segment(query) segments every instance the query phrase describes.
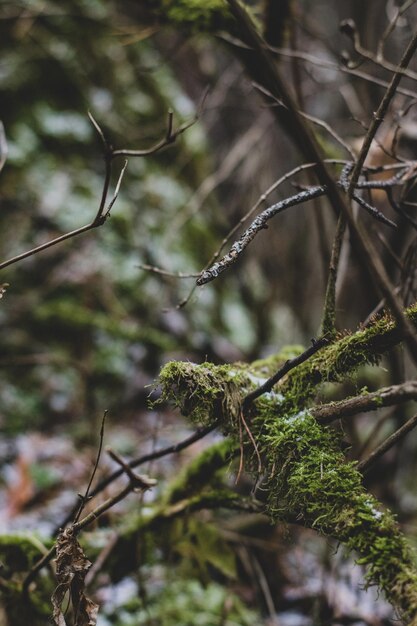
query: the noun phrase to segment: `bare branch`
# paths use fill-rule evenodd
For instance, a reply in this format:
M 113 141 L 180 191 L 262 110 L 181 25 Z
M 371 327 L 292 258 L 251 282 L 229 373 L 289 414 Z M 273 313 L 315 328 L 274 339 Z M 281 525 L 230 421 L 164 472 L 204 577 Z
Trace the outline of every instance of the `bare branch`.
M 339 265 L 340 255 L 343 241 L 343 237 L 346 229 L 346 220 L 344 216 L 340 215 L 337 222 L 336 231 L 334 238 L 330 262 L 328 280 L 326 290 L 321 333 L 326 336 L 331 336 L 335 334 L 336 326 L 336 287 Z
M 369 470 L 376 462 L 380 458 L 391 448 L 408 434 L 412 430 L 417 426 L 417 414 L 411 418 L 401 427 L 390 436 L 370 454 L 368 458 L 358 463 L 357 467 L 358 471 L 364 474 L 368 472 Z
M 187 448 L 197 441 L 202 439 L 216 428 L 216 425 L 197 429 L 194 433 L 183 440 L 175 444 L 169 446 L 144 455 L 129 462 L 129 467 L 134 468 L 146 463 L 172 454 L 176 454 Z M 103 491 L 113 482 L 123 475 L 124 471 L 122 468 L 114 472 L 100 481 L 96 487 L 90 491 L 90 499 L 94 497 Z M 59 526 L 54 532 L 55 534 L 69 523 L 73 517 L 79 505 L 78 501 L 73 508 Z
M 395 95 L 399 84 L 403 75 L 403 70 L 407 67 L 413 56 L 417 48 L 417 33 L 414 34 L 405 51 L 382 100 L 376 112 L 373 116 L 371 123 L 362 145 L 359 156 L 355 164 L 352 174 L 348 190 L 348 194 L 352 196 L 356 185 L 362 170 L 362 168 L 376 133 L 384 119 L 391 101 Z
M 86 504 L 90 498 L 90 491 L 94 478 L 96 474 L 100 459 L 103 445 L 104 435 L 104 430 L 105 422 L 107 415 L 107 411 L 104 412 L 102 419 L 100 431 L 99 436 L 99 444 L 95 462 L 94 465 L 93 470 L 84 495 L 80 495 L 81 503 L 78 511 L 74 519 L 74 524 L 78 521 L 83 510 Z

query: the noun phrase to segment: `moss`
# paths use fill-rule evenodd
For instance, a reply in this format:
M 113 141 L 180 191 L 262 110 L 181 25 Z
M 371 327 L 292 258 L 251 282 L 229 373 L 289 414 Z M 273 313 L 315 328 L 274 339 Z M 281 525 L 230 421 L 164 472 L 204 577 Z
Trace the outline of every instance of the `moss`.
M 160 372 L 159 380 L 162 390 L 162 400 L 168 400 L 181 410 L 182 414 L 189 417 L 198 424 L 211 425 L 227 414 L 232 421 L 237 420 L 243 389 L 250 389 L 252 385 L 249 378 L 238 363 L 231 366 L 216 366 L 210 363 L 202 363 L 197 369 L 193 363 L 172 361 L 166 364 Z
M 281 407 L 284 413 L 304 407 L 317 393 L 319 385 L 324 382 L 340 382 L 346 380 L 346 377 L 362 365 L 368 364 L 375 365 L 379 362 L 381 356 L 402 341 L 402 335 L 390 315 L 384 315 L 365 328 L 338 338 L 328 346 L 319 351 L 315 356 L 289 373 L 281 383 L 279 387 L 281 393 L 285 395 L 285 406 Z M 417 321 L 417 304 L 404 311 L 415 325 Z
M 33 535 L 23 534 L 10 534 L 0 535 L 0 560 L 3 566 L 2 577 L 7 577 L 9 572 L 27 572 L 47 551 L 51 546 L 52 542 L 46 547 Z
M 363 488 L 361 476 L 354 463 L 347 463 L 341 450 L 339 434 L 331 428 L 319 425 L 308 410 L 320 385 L 325 381 L 339 382 L 361 365 L 367 363 L 376 364 L 383 353 L 401 341 L 401 334 L 391 318 L 385 315 L 366 328 L 339 338 L 287 375 L 272 393 L 262 395 L 252 406 L 251 414 L 246 416 L 251 433 L 241 425 L 241 402 L 248 392 L 257 387 L 283 363 L 282 355 L 245 365 L 216 366 L 206 363 L 199 366 L 188 363 L 169 363 L 161 371 L 161 381 L 164 397 L 171 400 L 197 423 L 211 424 L 220 419 L 222 430 L 236 442 L 243 438 L 246 466 L 257 472 L 260 454 L 266 479 L 265 485 L 268 495 L 267 512 L 273 520 L 296 521 L 337 539 L 358 554 L 358 561 L 367 567 L 367 583 L 379 585 L 407 623 L 417 625 L 417 575 L 408 545 L 391 513 L 383 510 L 376 499 Z M 415 324 L 417 316 L 417 305 L 406 311 Z M 253 440 L 257 448 L 255 454 Z
M 233 458 L 235 446 L 230 440 L 225 439 L 211 446 L 198 455 L 185 467 L 176 479 L 174 479 L 164 493 L 164 502 L 172 504 L 201 491 L 210 482 L 210 489 L 213 489 L 213 478 L 219 470 L 223 469 L 226 463 Z
M 49 541 L 46 547 L 36 537 L 29 534 L 8 534 L 0 536 L 0 560 L 2 567 L 1 604 L 7 616 L 8 623 L 18 626 L 29 624 L 36 626 L 47 623 L 51 613 L 50 597 L 53 590 L 54 582 L 50 576 L 44 575 L 38 577 L 36 587 L 31 592 L 30 597 L 22 597 L 22 583 L 28 572 L 33 566 L 45 553 L 51 546 L 53 542 Z
M 234 22 L 228 9 L 227 3 L 223 0 L 207 0 L 203 2 L 202 0 L 145 0 L 144 5 L 152 16 L 158 18 L 161 22 L 166 22 L 197 31 L 210 32 L 215 32 L 223 29 L 230 30 Z

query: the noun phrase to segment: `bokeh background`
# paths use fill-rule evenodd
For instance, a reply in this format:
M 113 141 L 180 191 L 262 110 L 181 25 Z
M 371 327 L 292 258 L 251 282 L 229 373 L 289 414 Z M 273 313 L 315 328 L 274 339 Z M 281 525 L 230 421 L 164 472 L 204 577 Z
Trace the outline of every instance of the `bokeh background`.
M 10 151 L 0 179 L 0 245 L 2 261 L 94 219 L 105 178 L 102 144 L 87 116 L 89 110 L 116 148 L 147 149 L 165 135 L 168 110 L 173 110 L 175 126 L 199 118 L 172 146 L 146 158 L 130 159 L 118 198 L 105 225 L 2 270 L 0 281 L 10 283 L 0 303 L 0 430 L 1 530 L 22 529 L 48 534 L 61 519 L 88 478 L 104 411 L 108 411 L 106 441 L 128 457 L 180 439 L 188 433 L 188 425 L 167 407 L 149 408 L 148 398 L 161 366 L 170 359 L 223 362 L 261 358 L 289 344 L 307 345 L 319 330 L 335 219 L 325 202 L 312 203 L 286 212 L 262 232 L 237 265 L 212 284 L 191 292 L 195 279 L 163 275 L 143 268 L 146 264 L 174 273 L 199 273 L 230 231 L 277 178 L 301 163 L 298 155 L 235 57 L 234 43 L 220 33 L 216 37 L 159 23 L 139 3 L 96 0 L 0 2 L 0 114 Z M 183 546 L 171 547 L 176 558 L 156 557 L 116 586 L 102 583 L 100 592 L 107 603 L 101 624 L 278 624 L 285 626 L 332 624 L 392 624 L 391 608 L 362 590 L 362 572 L 332 546 L 309 531 L 257 528 L 245 544 L 234 521 L 228 519 L 211 552 L 231 551 L 239 564 L 235 572 L 203 553 L 209 538 Z M 343 2 L 295 0 L 278 59 L 304 111 L 326 121 L 355 148 L 384 90 L 357 72 L 386 81 L 391 74 L 375 63 L 357 61 L 349 39 L 341 35 L 338 24 L 347 17 L 355 19 L 363 46 L 374 51 L 399 5 L 393 0 L 347 0 Z M 412 437 L 380 466 L 368 483 L 399 515 L 413 539 L 417 501 L 414 481 L 416 440 Z M 371 313 L 379 300 L 345 241 L 338 301 L 338 327 L 353 329 Z M 369 228 L 393 279 L 407 303 L 414 300 L 414 235 L 405 221 L 394 235 L 369 220 Z M 404 376 L 404 354 L 398 349 L 377 368 L 365 368 L 340 394 L 397 382 Z M 377 421 L 369 418 L 347 426 L 355 451 L 366 448 L 407 416 L 408 407 L 396 412 L 381 411 Z M 385 55 L 395 63 L 409 39 L 417 12 L 411 1 L 386 42 Z M 412 105 L 402 119 L 401 151 L 408 159 L 414 155 L 415 128 Z M 316 130 L 329 158 L 347 158 L 344 150 L 323 128 Z M 392 114 L 392 125 L 411 103 L 415 82 L 403 81 L 411 95 L 398 95 Z M 162 478 L 177 470 L 199 447 L 181 457 L 150 468 Z M 296 191 L 289 180 L 268 198 L 270 204 Z M 383 197 L 375 195 L 374 203 L 391 215 Z M 388 123 L 379 138 L 381 145 L 390 140 Z M 371 156 L 377 164 L 388 158 L 382 150 Z M 312 179 L 305 175 L 296 180 L 307 185 Z M 228 600 L 233 604 L 221 622 Z M 103 460 L 103 474 L 112 465 Z

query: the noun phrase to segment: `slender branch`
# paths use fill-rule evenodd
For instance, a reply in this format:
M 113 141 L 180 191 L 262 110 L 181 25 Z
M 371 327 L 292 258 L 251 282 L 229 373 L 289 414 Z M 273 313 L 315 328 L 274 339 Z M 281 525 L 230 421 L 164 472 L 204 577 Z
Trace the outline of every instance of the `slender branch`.
M 242 412 L 245 413 L 253 402 L 258 398 L 263 395 L 270 392 L 276 383 L 283 378 L 286 374 L 297 366 L 306 361 L 323 347 L 329 344 L 329 339 L 326 337 L 322 337 L 317 340 L 313 340 L 312 345 L 300 355 L 292 359 L 286 361 L 283 366 L 260 386 L 250 393 L 243 399 L 242 406 Z
M 0 263 L 0 270 L 1 270 L 24 259 L 34 255 L 55 245 L 84 233 L 100 225 L 93 222 L 74 230 L 62 235 L 22 253 L 11 258 L 4 262 Z
M 208 269 L 203 271 L 195 283 L 200 286 L 212 281 L 221 273 L 233 265 L 238 259 L 241 254 L 261 230 L 267 228 L 267 223 L 271 218 L 289 208 L 326 194 L 326 187 L 322 186 L 315 186 L 283 200 L 266 209 L 259 214 L 238 240 L 233 245 L 230 250 L 220 261 L 215 263 Z
M 153 273 L 169 277 L 182 279 L 197 278 L 200 276 L 201 272 L 192 273 L 174 272 L 148 264 L 139 264 L 137 267 L 140 269 Z
M 318 422 L 324 425 L 343 418 L 352 416 L 358 413 L 372 411 L 384 407 L 393 405 L 411 400 L 417 400 L 417 381 L 408 381 L 401 384 L 383 388 L 374 392 L 315 407 L 310 411 Z
M 339 264 L 340 256 L 344 234 L 346 229 L 346 220 L 344 216 L 340 215 L 337 223 L 335 235 L 332 248 L 328 279 L 326 290 L 322 324 L 321 331 L 323 335 L 330 336 L 334 336 L 336 329 L 336 287 Z
M 368 50 L 362 47 L 360 40 L 358 31 L 354 20 L 350 19 L 347 19 L 341 22 L 340 28 L 341 32 L 348 36 L 352 42 L 355 52 L 361 57 L 388 71 L 398 73 L 402 76 L 404 76 L 413 80 L 417 80 L 417 73 L 406 69 L 406 66 L 400 67 L 386 60 L 380 55 L 375 55 Z
M 81 499 L 81 503 L 78 511 L 74 519 L 74 523 L 77 523 L 84 508 L 86 504 L 90 498 L 90 491 L 94 478 L 96 474 L 100 459 L 103 445 L 104 435 L 104 429 L 106 417 L 108 412 L 105 410 L 102 419 L 100 431 L 99 436 L 99 444 L 97 453 L 96 458 L 92 472 L 84 495 L 79 494 Z
M 130 468 L 134 468 L 146 463 L 169 455 L 178 453 L 200 440 L 215 429 L 217 424 L 198 429 L 191 435 L 180 442 L 144 455 L 133 460 L 128 463 Z M 90 500 L 104 490 L 113 482 L 123 475 L 124 471 L 122 468 L 114 472 L 100 481 L 94 489 L 90 493 Z M 65 518 L 54 531 L 55 535 L 71 521 L 79 506 L 78 501 Z
M 108 451 L 112 459 L 121 465 L 121 472 L 126 473 L 129 478 L 129 484 L 115 495 L 107 499 L 82 519 L 72 524 L 71 527 L 74 534 L 78 533 L 83 529 L 98 519 L 104 513 L 126 498 L 131 492 L 139 489 L 142 491 L 147 490 L 153 487 L 157 484 L 156 480 L 134 473 L 131 469 L 117 454 L 112 451 Z M 25 579 L 22 586 L 22 594 L 27 595 L 31 582 L 35 579 L 37 575 L 52 559 L 56 551 L 56 543 L 31 569 Z
M 417 414 L 411 418 L 401 427 L 390 436 L 371 453 L 368 458 L 358 463 L 357 468 L 358 471 L 364 474 L 368 472 L 373 465 L 391 448 L 408 434 L 412 430 L 417 426 Z
M 362 168 L 376 133 L 384 119 L 391 101 L 395 95 L 399 84 L 403 76 L 403 70 L 407 67 L 413 56 L 417 48 L 417 33 L 415 33 L 412 38 L 407 47 L 395 72 L 383 98 L 373 118 L 364 140 L 357 160 L 354 167 L 351 178 L 348 190 L 349 195 L 352 195 L 362 170 Z
M 114 159 L 120 156 L 145 157 L 153 154 L 159 151 L 166 146 L 170 145 L 198 119 L 198 110 L 194 119 L 173 130 L 173 112 L 169 111 L 168 116 L 167 129 L 164 138 L 147 150 L 114 150 L 107 140 L 102 129 L 91 113 L 88 111 L 88 116 L 99 136 L 103 144 L 105 167 L 105 174 L 99 207 L 93 220 L 88 224 L 64 234 L 0 263 L 0 270 L 45 250 L 60 243 L 78 236 L 93 229 L 103 225 L 110 215 L 111 210 L 118 196 L 121 184 L 127 165 L 127 160 L 124 164 L 119 175 L 114 194 L 107 206 L 106 205 L 110 184 L 112 172 L 112 163 Z M 1 141 L 1 130 L 2 126 L 0 126 L 0 165 L 4 146 Z
M 290 60 L 294 58 L 302 60 L 309 64 L 319 66 L 317 67 L 332 69 L 356 77 L 386 89 L 389 85 L 389 82 L 377 77 L 371 75 L 358 69 L 354 68 L 321 58 L 312 55 L 306 52 L 288 49 L 286 48 L 277 48 L 269 46 L 269 50 L 274 54 L 283 58 Z M 397 93 L 413 98 L 415 98 L 415 91 L 400 87 L 397 88 Z
M 386 28 L 383 34 L 379 40 L 377 49 L 376 58 L 379 62 L 383 59 L 383 55 L 385 43 L 389 36 L 394 30 L 398 20 L 417 0 L 406 0 L 401 7 L 396 7 L 396 11 L 394 16 L 391 21 Z
M 298 110 L 298 114 L 302 116 L 305 119 L 322 128 L 328 132 L 331 137 L 347 151 L 351 159 L 355 159 L 355 155 L 351 146 L 341 138 L 335 130 L 326 122 L 299 109 Z M 254 87 L 262 93 L 273 100 L 276 106 L 285 106 L 283 102 L 269 92 L 261 85 L 254 83 Z

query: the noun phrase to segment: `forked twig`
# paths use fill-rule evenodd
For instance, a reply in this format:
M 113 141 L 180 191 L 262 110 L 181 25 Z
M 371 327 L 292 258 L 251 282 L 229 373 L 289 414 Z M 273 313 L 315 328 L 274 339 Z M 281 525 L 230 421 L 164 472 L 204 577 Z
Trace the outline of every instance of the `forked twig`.
M 0 263 L 0 270 L 65 241 L 73 238 L 98 227 L 102 226 L 109 217 L 112 208 L 117 199 L 122 181 L 127 165 L 127 160 L 120 171 L 113 196 L 107 204 L 107 202 L 112 172 L 112 164 L 115 159 L 121 156 L 144 157 L 152 155 L 171 144 L 198 119 L 198 111 L 192 120 L 174 129 L 173 124 L 173 113 L 169 110 L 166 133 L 164 137 L 149 149 L 143 150 L 115 150 L 107 140 L 103 131 L 98 123 L 89 111 L 88 116 L 100 138 L 103 145 L 105 166 L 105 176 L 99 206 L 94 219 L 88 224 L 57 237 Z M 0 130 L 0 166 L 5 154 L 5 137 L 2 138 L 2 124 Z

